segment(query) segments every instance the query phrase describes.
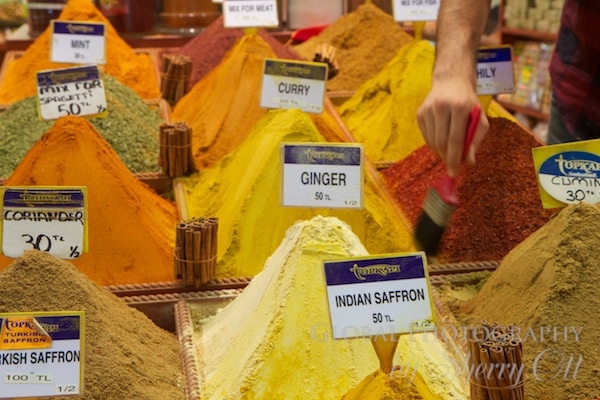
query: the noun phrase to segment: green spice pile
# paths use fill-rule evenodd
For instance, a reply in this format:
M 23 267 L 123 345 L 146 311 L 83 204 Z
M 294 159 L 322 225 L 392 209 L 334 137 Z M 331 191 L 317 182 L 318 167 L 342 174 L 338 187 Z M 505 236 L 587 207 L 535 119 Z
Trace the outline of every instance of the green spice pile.
M 122 84 L 116 78 L 104 73 L 103 78 L 107 102 L 108 114 L 105 118 L 89 118 L 92 124 L 107 141 L 119 156 L 124 163 L 133 173 L 148 172 L 159 172 L 159 145 L 158 140 L 160 124 L 164 122 L 160 116 L 158 109 L 154 110 L 143 101 L 133 90 Z M 0 177 L 8 177 L 30 148 L 53 126 L 55 121 L 44 121 L 39 119 L 37 108 L 37 96 L 31 96 L 13 104 L 0 114 Z

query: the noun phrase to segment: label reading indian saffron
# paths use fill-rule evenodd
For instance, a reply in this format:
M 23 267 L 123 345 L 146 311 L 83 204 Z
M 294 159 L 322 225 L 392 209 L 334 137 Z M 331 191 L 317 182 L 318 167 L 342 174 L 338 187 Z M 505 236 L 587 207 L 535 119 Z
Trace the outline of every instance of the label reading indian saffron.
M 281 197 L 283 206 L 362 209 L 363 205 L 362 167 L 363 163 L 363 149 L 361 144 L 301 144 L 285 143 L 281 145 L 282 157 L 282 170 Z
M 492 95 L 506 93 L 511 93 L 515 91 L 515 81 L 513 63 L 512 50 L 512 46 L 501 46 L 499 47 L 490 47 L 480 48 L 478 52 L 478 59 L 476 67 L 477 81 L 477 95 Z
M 399 22 L 410 21 L 432 21 L 437 20 L 440 0 L 393 0 L 392 7 L 393 5 L 393 12 L 394 20 Z
M 285 60 L 265 59 L 264 66 L 261 93 L 260 105 L 265 108 L 284 109 L 296 108 L 311 113 L 322 113 L 324 106 L 325 85 L 328 73 L 328 67 L 326 63 L 304 62 Z
M 80 22 L 51 20 L 51 26 L 52 38 L 50 56 L 52 62 L 82 64 L 106 64 L 106 39 L 105 35 L 106 27 L 104 23 L 88 22 Z
M 107 104 L 103 80 L 100 77 L 97 65 L 71 68 L 41 71 L 36 74 L 37 84 L 38 112 L 41 119 L 46 120 L 54 120 L 67 115 L 82 116 L 105 116 L 107 111 Z
M 2 254 L 10 258 L 17 258 L 28 250 L 37 250 L 49 253 L 61 259 L 74 259 L 79 257 L 83 251 L 87 251 L 87 191 L 85 187 L 2 187 L 0 191 L 2 195 L 2 229 L 0 230 L 2 246 Z
M 225 0 L 221 2 L 224 22 L 224 26 L 228 28 L 271 27 L 275 27 L 279 26 L 279 20 L 276 0 Z
M 0 398 L 11 398 L 79 395 L 83 386 L 83 355 L 82 340 L 84 333 L 84 312 L 70 312 L 41 312 L 0 314 Z
M 550 208 L 563 207 L 569 204 L 577 204 L 583 202 L 593 204 L 600 202 L 600 139 L 582 141 L 532 148 L 534 163 L 537 173 L 539 190 L 544 208 Z
M 384 335 L 403 334 L 430 331 L 435 328 L 434 310 L 428 276 L 426 258 L 423 252 L 395 255 L 385 255 L 353 259 L 324 261 L 324 267 L 327 295 L 332 327 L 333 339 L 362 338 Z

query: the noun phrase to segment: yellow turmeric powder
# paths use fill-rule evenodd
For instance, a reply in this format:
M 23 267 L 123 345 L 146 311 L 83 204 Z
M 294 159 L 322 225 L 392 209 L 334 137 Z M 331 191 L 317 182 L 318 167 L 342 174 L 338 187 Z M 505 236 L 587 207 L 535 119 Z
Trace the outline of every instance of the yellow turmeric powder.
M 402 159 L 424 144 L 424 140 L 417 124 L 416 112 L 431 87 L 431 74 L 434 58 L 434 48 L 428 41 L 416 41 L 402 47 L 393 59 L 376 75 L 370 79 L 347 101 L 339 107 L 340 115 L 354 138 L 364 145 L 367 158 L 374 162 L 394 162 Z
M 29 151 L 6 182 L 5 186 L 54 186 L 58 185 L 87 186 L 88 195 L 89 251 L 71 262 L 92 280 L 101 285 L 108 285 L 173 281 L 173 250 L 178 213 L 174 204 L 156 194 L 151 188 L 137 180 L 122 162 L 112 148 L 84 117 L 61 117 L 54 125 Z M 0 268 L 4 268 L 14 260 L 0 256 Z
M 154 99 L 160 97 L 160 91 L 154 63 L 149 54 L 137 53 L 122 39 L 114 28 L 90 0 L 69 0 L 59 16 L 58 20 L 101 22 L 106 23 L 106 63 L 103 68 L 105 72 L 117 78 L 120 82 L 136 91 L 143 99 Z M 21 57 L 8 63 L 2 80 L 0 84 L 0 104 L 9 104 L 19 100 L 36 94 L 36 82 L 35 75 L 36 71 L 68 67 L 69 64 L 50 62 L 51 29 L 49 26 L 28 48 Z
M 408 379 L 394 379 L 392 374 L 385 373 L 381 370 L 377 370 L 363 379 L 361 383 L 352 389 L 342 397 L 342 400 L 382 400 L 386 399 L 401 400 L 419 400 L 424 398 L 418 392 L 413 383 Z M 410 373 L 405 377 L 410 378 Z

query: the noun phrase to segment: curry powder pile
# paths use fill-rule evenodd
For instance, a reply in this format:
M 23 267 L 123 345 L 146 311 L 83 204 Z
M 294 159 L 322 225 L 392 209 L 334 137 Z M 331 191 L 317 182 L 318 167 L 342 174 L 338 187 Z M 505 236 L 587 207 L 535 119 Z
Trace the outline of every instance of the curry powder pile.
M 106 22 L 106 63 L 103 68 L 105 72 L 115 77 L 125 85 L 133 89 L 144 99 L 155 99 L 160 98 L 160 90 L 154 62 L 148 53 L 137 53 L 122 39 L 114 28 L 90 0 L 69 0 L 66 4 L 58 19 L 68 21 L 99 22 Z M 8 63 L 0 85 L 0 104 L 9 104 L 19 100 L 36 94 L 36 72 L 50 69 L 65 68 L 72 65 L 61 63 L 54 63 L 50 61 L 50 49 L 52 38 L 51 27 L 48 27 L 27 49 L 22 56 Z

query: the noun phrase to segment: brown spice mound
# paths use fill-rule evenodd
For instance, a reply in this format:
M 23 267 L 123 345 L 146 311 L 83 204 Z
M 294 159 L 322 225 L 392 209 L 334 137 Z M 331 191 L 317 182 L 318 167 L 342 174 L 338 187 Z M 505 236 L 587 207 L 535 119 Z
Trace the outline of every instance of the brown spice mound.
M 185 382 L 181 369 L 178 343 L 174 336 L 158 327 L 142 313 L 128 306 L 120 299 L 91 281 L 68 262 L 43 252 L 28 251 L 0 273 L 0 312 L 4 313 L 40 311 L 85 311 L 84 367 L 85 373 L 85 394 L 77 398 L 86 399 L 170 400 L 183 399 Z M 60 397 L 67 400 L 73 397 Z
M 357 10 L 343 16 L 316 36 L 292 48 L 307 60 L 312 60 L 319 45 L 325 43 L 336 47 L 336 58 L 339 64 L 339 74 L 327 82 L 327 89 L 333 91 L 354 91 L 367 80 L 378 73 L 395 55 L 402 46 L 413 41 L 413 37 L 404 31 L 391 15 L 385 12 L 372 3 L 360 5 Z
M 478 149 L 476 166 L 470 167 L 464 166 L 457 179 L 458 198 L 460 202 L 442 238 L 438 262 L 494 261 L 500 260 L 518 244 L 548 221 L 553 212 L 542 208 L 531 152 L 532 148 L 541 145 L 532 135 L 514 123 L 504 118 L 490 118 L 490 130 Z M 429 187 L 445 173 L 445 167 L 429 148 L 425 146 L 382 172 L 392 194 L 414 225 L 421 215 L 421 208 Z

